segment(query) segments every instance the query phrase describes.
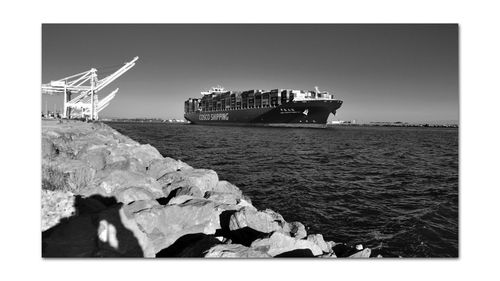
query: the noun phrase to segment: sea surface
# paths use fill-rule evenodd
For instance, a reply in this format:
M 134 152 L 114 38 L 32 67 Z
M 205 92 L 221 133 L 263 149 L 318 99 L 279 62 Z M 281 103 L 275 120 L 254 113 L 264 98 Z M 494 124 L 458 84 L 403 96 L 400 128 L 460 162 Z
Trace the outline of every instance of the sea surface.
M 323 129 L 307 129 L 211 126 L 156 123 L 107 123 L 112 127 L 141 143 L 148 143 L 156 147 L 163 155 L 182 160 L 194 167 L 212 169 L 218 173 L 219 178 L 232 182 L 251 198 L 253 204 L 260 209 L 268 208 L 278 212 L 288 221 L 299 221 L 305 224 L 309 233 L 322 233 L 325 239 L 354 245 L 360 243 L 373 249 L 372 255 L 380 254 L 385 257 L 458 257 L 458 128 L 348 127 L 340 126 Z

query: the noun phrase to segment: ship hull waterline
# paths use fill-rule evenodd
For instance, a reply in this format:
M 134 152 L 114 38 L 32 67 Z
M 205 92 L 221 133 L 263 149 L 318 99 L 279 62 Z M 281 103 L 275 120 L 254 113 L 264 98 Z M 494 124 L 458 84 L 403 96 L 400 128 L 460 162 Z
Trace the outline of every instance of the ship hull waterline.
M 230 109 L 204 112 L 200 111 L 187 113 L 184 115 L 185 119 L 191 122 L 191 124 L 210 125 L 245 126 L 293 127 L 316 128 L 325 128 L 329 114 L 332 113 L 335 115 L 337 109 L 342 105 L 342 101 L 337 100 L 317 101 L 299 101 L 289 102 L 278 106 L 272 107 L 247 108 L 241 109 Z

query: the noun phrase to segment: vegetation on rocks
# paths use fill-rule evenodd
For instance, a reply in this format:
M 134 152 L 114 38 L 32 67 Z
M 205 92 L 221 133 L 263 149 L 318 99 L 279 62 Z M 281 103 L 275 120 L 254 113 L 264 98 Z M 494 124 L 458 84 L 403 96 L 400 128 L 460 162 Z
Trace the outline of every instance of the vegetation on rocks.
M 295 256 L 304 257 L 334 257 L 339 256 L 370 257 L 369 249 L 358 251 L 344 248 L 332 241 L 325 241 L 320 234 L 307 234 L 305 226 L 298 222 L 288 222 L 279 214 L 271 210 L 257 210 L 239 188 L 228 182 L 219 179 L 215 171 L 204 169 L 196 169 L 181 161 L 162 156 L 153 146 L 140 144 L 120 134 L 108 126 L 98 123 L 67 122 L 59 123 L 43 123 L 42 135 L 42 256 L 47 257 L 207 257 L 224 258 L 255 258 Z M 336 253 L 336 249 L 342 249 L 342 254 Z

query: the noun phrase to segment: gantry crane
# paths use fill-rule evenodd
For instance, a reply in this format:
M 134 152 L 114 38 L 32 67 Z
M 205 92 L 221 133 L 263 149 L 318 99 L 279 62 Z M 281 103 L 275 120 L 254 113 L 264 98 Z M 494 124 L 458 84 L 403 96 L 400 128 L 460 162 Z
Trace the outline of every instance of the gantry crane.
M 56 80 L 41 86 L 42 94 L 48 94 L 53 95 L 62 93 L 64 98 L 62 118 L 69 118 L 76 117 L 87 118 L 91 120 L 98 120 L 98 113 L 108 106 L 110 102 L 115 96 L 119 89 L 117 88 L 104 98 L 99 100 L 97 93 L 109 84 L 134 66 L 139 57 L 135 57 L 134 59 L 126 63 L 120 68 L 108 76 L 102 79 L 98 79 L 97 73 L 97 69 L 93 68 L 87 71 Z

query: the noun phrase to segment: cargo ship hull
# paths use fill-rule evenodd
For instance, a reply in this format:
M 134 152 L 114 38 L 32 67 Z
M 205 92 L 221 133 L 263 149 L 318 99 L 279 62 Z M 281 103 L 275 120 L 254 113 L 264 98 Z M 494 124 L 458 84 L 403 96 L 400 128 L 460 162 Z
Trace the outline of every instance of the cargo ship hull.
M 342 105 L 342 101 L 338 100 L 312 100 L 310 101 L 294 101 L 282 104 L 278 106 L 236 109 L 231 109 L 212 111 L 198 111 L 186 113 L 184 117 L 193 124 L 220 125 L 257 126 L 301 127 L 320 128 L 326 127 L 327 120 L 330 113 L 335 114 L 337 109 Z

